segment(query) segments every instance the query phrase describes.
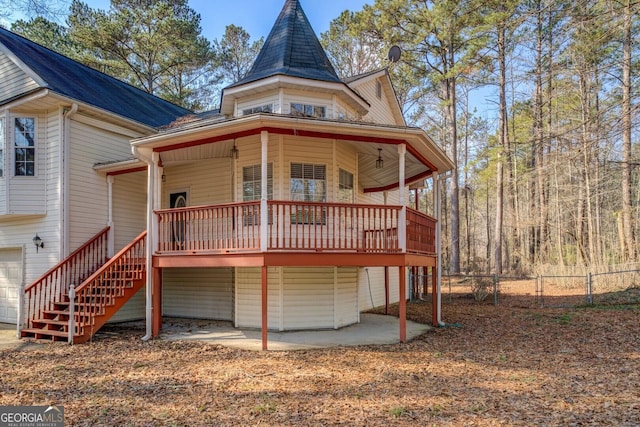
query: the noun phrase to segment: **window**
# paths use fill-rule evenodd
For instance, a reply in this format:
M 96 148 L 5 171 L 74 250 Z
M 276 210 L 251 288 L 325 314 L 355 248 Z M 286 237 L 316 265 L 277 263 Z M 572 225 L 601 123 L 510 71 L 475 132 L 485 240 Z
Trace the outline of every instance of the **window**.
M 266 105 L 262 105 L 262 106 L 245 109 L 243 111 L 243 115 L 248 115 L 258 113 L 272 113 L 273 111 L 273 106 L 272 104 L 268 104 Z
M 325 118 L 326 116 L 326 107 L 322 106 L 317 106 L 305 104 L 297 103 L 291 103 L 291 115 L 308 117 Z
M 319 202 L 321 203 L 326 201 L 326 165 L 319 165 L 296 163 L 291 163 L 290 193 L 292 201 L 313 202 Z M 322 224 L 326 223 L 326 211 L 323 209 L 321 217 L 316 217 L 316 210 L 300 207 L 297 213 L 291 220 L 293 224 L 319 223 Z
M 14 136 L 15 162 L 15 176 L 35 176 L 35 118 L 15 118 L 14 126 L 15 126 Z
M 243 167 L 243 201 L 253 201 L 261 199 L 261 165 L 253 165 L 251 166 Z M 269 162 L 267 169 L 267 191 L 269 200 L 273 200 L 273 164 Z
M 351 173 L 340 168 L 339 173 L 339 182 L 338 197 L 338 201 L 342 203 L 353 203 L 354 199 L 354 175 Z
M 261 165 L 253 165 L 251 166 L 243 167 L 243 201 L 253 201 L 261 199 Z M 260 220 L 258 211 L 250 207 L 244 207 L 242 213 L 244 226 L 260 225 Z M 273 198 L 273 164 L 269 163 L 267 167 L 267 199 L 272 200 Z M 271 213 L 269 220 L 270 225 L 272 222 Z
M 381 99 L 382 97 L 382 85 L 380 81 L 377 81 L 376 84 L 376 94 L 377 98 Z
M 4 118 L 0 118 L 0 177 L 4 177 L 4 122 Z

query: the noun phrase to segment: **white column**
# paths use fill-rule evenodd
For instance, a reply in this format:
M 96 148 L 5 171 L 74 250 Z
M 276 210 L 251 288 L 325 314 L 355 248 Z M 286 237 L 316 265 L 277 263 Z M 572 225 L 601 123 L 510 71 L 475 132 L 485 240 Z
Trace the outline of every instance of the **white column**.
M 441 207 L 440 184 L 439 182 L 440 178 L 437 172 L 434 172 L 432 176 L 433 182 L 433 196 L 434 216 L 437 221 L 435 233 L 436 233 L 436 237 L 437 271 L 437 320 L 438 324 L 442 325 L 441 314 L 441 306 L 442 264 L 441 241 Z
M 399 220 L 399 232 L 398 234 L 399 244 L 401 252 L 406 252 L 407 248 L 406 240 L 406 216 L 405 193 L 405 167 L 406 145 L 403 144 L 398 145 L 399 165 L 399 202 L 402 207 Z
M 268 247 L 267 243 L 268 225 L 268 206 L 267 202 L 268 196 L 268 145 L 269 133 L 266 131 L 262 131 L 261 134 L 261 192 L 261 206 L 260 237 L 261 251 L 266 252 Z
M 113 257 L 115 253 L 115 244 L 114 240 L 115 234 L 113 219 L 113 189 L 114 177 L 111 175 L 107 176 L 108 192 L 108 219 L 107 224 L 110 228 L 108 234 L 108 245 L 107 249 L 109 258 Z

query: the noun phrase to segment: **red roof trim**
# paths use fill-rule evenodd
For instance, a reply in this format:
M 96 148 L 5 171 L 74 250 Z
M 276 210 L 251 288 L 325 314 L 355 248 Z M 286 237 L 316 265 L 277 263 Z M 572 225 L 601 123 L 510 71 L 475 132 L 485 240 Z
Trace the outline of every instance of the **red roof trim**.
M 399 187 L 399 183 L 397 181 L 396 183 L 381 187 L 369 188 L 363 189 L 364 193 L 371 193 L 378 192 L 387 191 L 395 189 Z M 427 178 L 433 174 L 433 171 L 429 170 L 421 173 L 412 177 L 405 179 L 405 185 L 408 185 L 419 180 Z

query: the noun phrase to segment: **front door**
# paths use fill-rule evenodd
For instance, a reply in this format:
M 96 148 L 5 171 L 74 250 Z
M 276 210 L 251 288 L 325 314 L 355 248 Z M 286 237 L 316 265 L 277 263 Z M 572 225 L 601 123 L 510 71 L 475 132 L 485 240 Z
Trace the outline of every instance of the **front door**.
M 186 229 L 186 212 L 179 212 L 174 216 L 175 220 L 173 223 L 172 235 L 172 239 L 174 250 L 183 250 L 184 248 Z M 170 193 L 170 208 L 175 209 L 187 207 L 187 192 L 185 191 Z

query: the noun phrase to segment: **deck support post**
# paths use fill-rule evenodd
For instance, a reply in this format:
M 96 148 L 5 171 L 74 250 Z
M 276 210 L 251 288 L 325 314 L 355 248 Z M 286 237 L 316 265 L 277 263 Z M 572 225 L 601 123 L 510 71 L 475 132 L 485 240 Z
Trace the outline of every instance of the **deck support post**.
M 162 268 L 155 267 L 152 272 L 153 276 L 152 304 L 153 308 L 152 309 L 153 316 L 152 327 L 152 337 L 157 338 L 160 334 L 162 322 Z
M 436 290 L 434 294 L 434 298 L 437 302 L 434 306 L 437 321 L 436 322 L 436 326 L 442 326 L 444 325 L 441 320 L 441 288 L 442 266 L 442 256 L 441 231 L 442 223 L 440 185 L 439 174 L 436 172 L 433 173 L 433 189 L 434 215 L 437 221 L 435 233 L 436 241 L 436 268 L 434 272 L 436 277 L 434 280 Z
M 385 315 L 389 315 L 390 293 L 390 287 L 389 270 L 389 266 L 385 266 L 384 269 L 384 274 L 385 296 Z
M 261 271 L 261 306 L 262 304 L 261 311 L 262 315 L 261 326 L 262 350 L 266 352 L 268 345 L 268 304 L 267 295 L 268 297 L 267 286 L 268 270 L 267 266 L 262 266 Z
M 400 342 L 405 344 L 406 340 L 406 266 L 399 266 L 399 313 L 400 335 Z

